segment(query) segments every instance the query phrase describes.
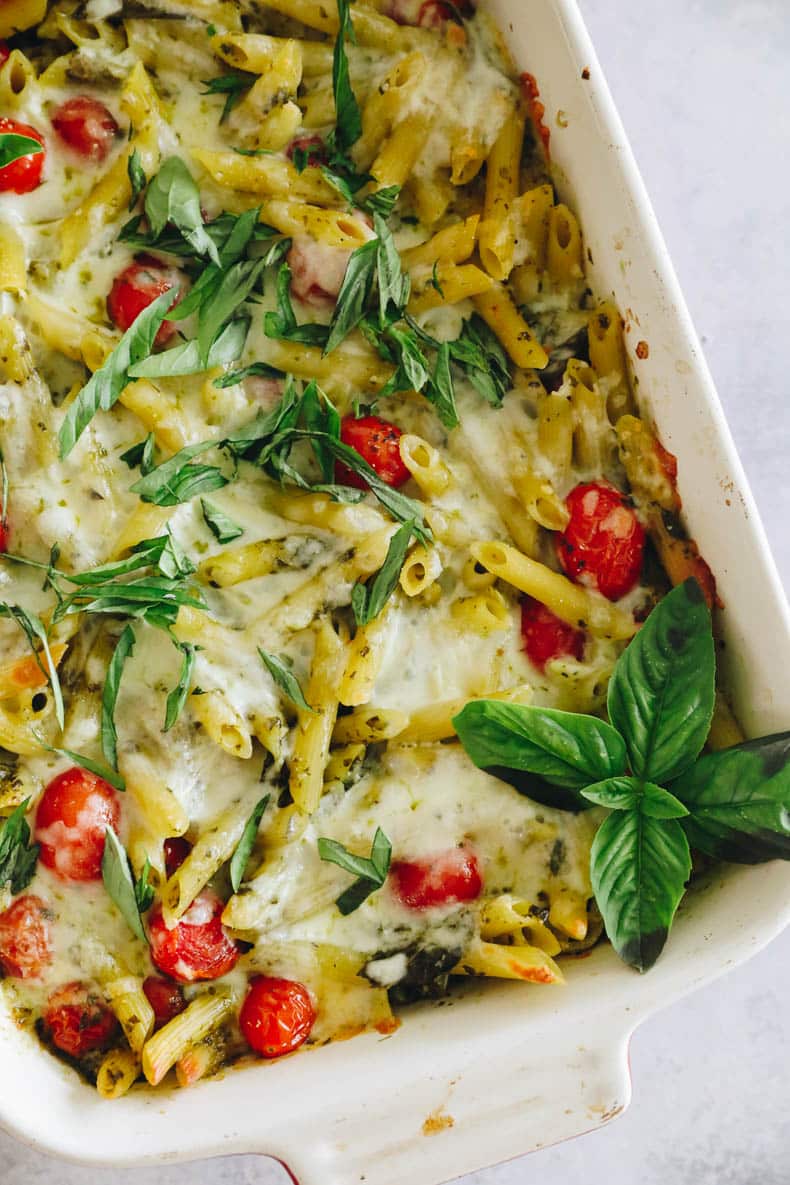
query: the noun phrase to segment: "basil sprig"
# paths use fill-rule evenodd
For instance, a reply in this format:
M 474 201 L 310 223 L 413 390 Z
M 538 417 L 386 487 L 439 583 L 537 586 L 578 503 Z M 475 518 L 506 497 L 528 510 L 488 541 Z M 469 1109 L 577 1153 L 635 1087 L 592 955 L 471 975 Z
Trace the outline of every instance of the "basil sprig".
M 335 900 L 341 914 L 347 915 L 354 911 L 374 892 L 384 884 L 390 867 L 392 847 L 391 842 L 381 828 L 377 827 L 372 844 L 370 857 L 362 857 L 350 852 L 342 843 L 326 837 L 318 838 L 318 851 L 321 859 L 335 864 L 358 878 Z
M 663 948 L 691 869 L 689 843 L 713 857 L 747 863 L 790 857 L 790 732 L 766 737 L 699 757 L 710 727 L 714 705 L 715 659 L 710 616 L 698 583 L 690 578 L 659 603 L 615 666 L 608 693 L 609 724 L 590 716 L 489 701 L 470 702 L 453 720 L 457 734 L 474 763 L 546 805 L 579 811 L 592 802 L 613 811 L 598 830 L 591 852 L 591 882 L 610 940 L 622 959 L 642 972 L 652 966 Z
M 15 133 L 4 132 L 0 134 L 0 169 L 4 168 L 15 161 L 24 157 L 40 154 L 44 151 L 42 144 L 35 138 Z
M 0 888 L 8 884 L 13 895 L 20 893 L 30 882 L 35 872 L 39 849 L 39 844 L 30 844 L 31 834 L 25 815 L 30 805 L 30 799 L 26 798 L 0 825 Z

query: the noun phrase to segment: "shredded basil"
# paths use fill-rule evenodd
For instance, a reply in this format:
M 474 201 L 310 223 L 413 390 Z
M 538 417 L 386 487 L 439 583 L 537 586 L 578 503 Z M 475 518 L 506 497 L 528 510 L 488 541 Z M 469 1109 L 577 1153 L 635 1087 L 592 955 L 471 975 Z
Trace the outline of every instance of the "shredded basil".
M 31 137 L 14 133 L 5 132 L 0 134 L 0 169 L 4 168 L 19 159 L 40 154 L 44 151 L 42 144 L 37 140 Z
M 101 868 L 103 882 L 107 892 L 131 930 L 140 940 L 147 943 L 147 939 L 140 915 L 141 911 L 140 902 L 148 899 L 147 875 L 145 885 L 138 890 L 132 875 L 128 855 L 112 827 L 107 827 Z
M 410 521 L 403 524 L 392 537 L 385 560 L 380 570 L 365 584 L 357 583 L 352 590 L 351 603 L 355 618 L 358 626 L 364 626 L 378 616 L 391 596 L 397 584 L 413 534 L 414 523 Z
M 223 544 L 231 542 L 244 534 L 244 529 L 230 518 L 212 502 L 202 497 L 200 502 L 203 519 L 217 540 Z
M 361 857 L 350 852 L 341 842 L 325 837 L 319 838 L 318 843 L 319 856 L 323 860 L 337 865 L 358 878 L 354 883 L 337 898 L 336 903 L 341 914 L 347 915 L 354 911 L 374 892 L 384 884 L 390 867 L 392 847 L 390 841 L 382 829 L 377 827 L 373 840 L 370 857 Z
M 117 747 L 117 732 L 114 715 L 123 669 L 127 658 L 132 655 L 136 639 L 132 625 L 127 623 L 119 638 L 109 664 L 102 695 L 101 724 L 101 737 L 102 751 L 106 761 L 114 770 L 118 770 Z
M 270 653 L 258 646 L 258 652 L 261 659 L 278 688 L 302 711 L 314 712 L 313 708 L 307 702 L 298 681 L 290 669 L 285 659 Z
M 35 872 L 40 846 L 30 842 L 31 834 L 25 815 L 30 805 L 30 799 L 26 798 L 0 825 L 0 887 L 8 885 L 13 895 L 19 894 L 30 883 Z
M 270 800 L 270 795 L 266 794 L 259 800 L 246 823 L 240 839 L 229 864 L 229 874 L 232 888 L 234 893 L 238 892 L 243 880 L 246 867 L 253 849 L 261 821 Z
M 165 718 L 162 731 L 167 732 L 174 726 L 180 716 L 185 704 L 189 691 L 195 664 L 197 647 L 189 643 L 175 642 L 176 648 L 182 653 L 182 662 L 177 684 L 170 692 L 167 697 Z

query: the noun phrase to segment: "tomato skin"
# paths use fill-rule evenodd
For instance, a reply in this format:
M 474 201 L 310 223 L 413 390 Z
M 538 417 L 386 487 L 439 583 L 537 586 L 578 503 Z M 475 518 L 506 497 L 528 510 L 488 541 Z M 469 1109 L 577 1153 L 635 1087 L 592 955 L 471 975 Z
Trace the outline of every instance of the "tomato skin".
M 7 44 L 4 40 L 0 40 L 0 69 L 3 66 L 10 56 L 10 50 Z
M 173 288 L 184 289 L 184 276 L 178 269 L 168 267 L 151 256 L 143 254 L 136 257 L 135 261 L 122 271 L 115 279 L 107 298 L 107 310 L 110 318 L 119 330 L 127 331 L 141 312 L 163 293 Z M 155 346 L 164 346 L 177 332 L 175 323 L 164 319 L 156 335 Z
M 110 1043 L 118 1028 L 116 1017 L 97 992 L 89 986 L 79 981 L 72 981 L 51 993 L 43 1016 L 44 1026 L 53 1044 L 71 1057 L 79 1058 Z
M 87 95 L 80 95 L 68 100 L 56 109 L 51 118 L 52 125 L 61 141 L 82 157 L 97 162 L 104 161 L 110 152 L 113 142 L 120 132 L 119 126 L 109 109 L 101 102 Z
M 307 988 L 301 983 L 281 978 L 260 976 L 253 978 L 239 1014 L 239 1022 L 242 1034 L 252 1049 L 265 1058 L 275 1058 L 294 1051 L 306 1040 L 316 1019 L 316 1010 Z
M 578 630 L 562 621 L 543 604 L 531 597 L 527 597 L 521 603 L 521 630 L 524 649 L 529 659 L 539 670 L 544 671 L 547 663 L 554 658 L 563 657 L 575 657 L 579 662 L 583 660 L 586 637 L 584 631 Z
M 27 979 L 38 978 L 46 966 L 50 964 L 52 956 L 50 928 L 45 904 L 37 895 L 25 895 L 17 898 L 0 916 L 0 964 L 6 976 Z
M 401 904 L 411 909 L 420 910 L 474 900 L 482 893 L 483 879 L 478 859 L 472 851 L 465 847 L 459 847 L 416 861 L 396 861 L 391 864 L 389 875 L 392 889 Z
M 9 535 L 8 524 L 0 521 L 0 554 L 8 552 L 8 539 Z
M 192 850 L 192 846 L 185 837 L 170 837 L 164 841 L 164 856 L 166 873 L 169 878 L 183 863 Z
M 47 786 L 37 808 L 35 828 L 35 837 L 40 846 L 40 861 L 65 881 L 88 881 L 100 879 L 106 829 L 111 826 L 117 832 L 121 815 L 119 802 L 115 791 L 107 782 L 87 770 L 75 766 L 56 776 Z
M 227 935 L 221 922 L 224 903 L 210 890 L 206 889 L 200 893 L 187 911 L 171 930 L 164 923 L 160 904 L 155 906 L 149 917 L 148 930 L 152 960 L 159 970 L 180 983 L 217 979 L 232 970 L 240 954 L 239 946 Z
M 610 600 L 615 601 L 627 594 L 639 581 L 645 545 L 645 530 L 623 494 L 606 482 L 581 483 L 573 489 L 565 500 L 571 517 L 565 529 L 556 539 L 557 555 L 564 570 L 571 579 L 597 590 Z
M 185 1010 L 187 1005 L 180 987 L 174 983 L 156 976 L 148 976 L 143 983 L 143 991 L 154 1012 L 155 1018 L 155 1030 L 157 1030 Z
M 316 167 L 327 163 L 328 157 L 326 145 L 322 137 L 318 135 L 302 135 L 292 140 L 286 149 L 286 155 L 292 162 L 297 149 L 306 154 L 306 167 Z
M 393 0 L 388 7 L 388 15 L 398 24 L 434 30 L 438 30 L 449 20 L 453 19 L 454 13 L 453 7 L 442 0 Z M 459 8 L 469 7 L 462 4 Z
M 14 192 L 21 195 L 30 192 L 38 187 L 41 182 L 46 154 L 45 150 L 39 153 L 34 153 L 19 158 L 0 169 L 0 192 Z M 30 137 L 44 146 L 44 137 L 32 126 L 7 118 L 0 118 L 0 133 L 10 133 Z
M 375 415 L 371 415 L 357 419 L 349 415 L 342 420 L 340 437 L 342 442 L 355 449 L 386 483 L 395 488 L 402 486 L 411 476 L 400 455 L 399 442 L 402 432 L 397 426 Z M 337 462 L 335 475 L 337 482 L 360 489 L 368 489 L 368 483 L 363 477 L 350 469 L 341 462 Z

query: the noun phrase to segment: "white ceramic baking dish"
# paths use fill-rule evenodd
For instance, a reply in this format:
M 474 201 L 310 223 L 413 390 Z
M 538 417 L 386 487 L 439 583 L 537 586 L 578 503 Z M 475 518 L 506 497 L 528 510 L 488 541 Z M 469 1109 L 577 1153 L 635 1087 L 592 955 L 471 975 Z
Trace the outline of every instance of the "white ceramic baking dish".
M 626 969 L 604 945 L 586 959 L 566 963 L 567 986 L 558 990 L 509 984 L 474 985 L 450 1003 L 414 1007 L 393 1036 L 368 1035 L 277 1063 L 228 1072 L 223 1078 L 183 1091 L 135 1093 L 109 1104 L 0 1016 L 0 1120 L 9 1131 L 45 1150 L 78 1160 L 131 1166 L 241 1152 L 269 1154 L 284 1162 L 301 1185 L 431 1185 L 599 1126 L 623 1110 L 630 1096 L 626 1045 L 635 1026 L 648 1015 L 755 953 L 790 921 L 790 865 L 775 863 L 758 867 L 720 869 L 689 893 L 661 962 L 644 978 Z M 580 212 L 598 292 L 613 295 L 627 317 L 629 349 L 646 341 L 650 355 L 635 362 L 641 399 L 654 416 L 665 444 L 677 454 L 688 525 L 716 571 L 725 610 L 726 659 L 740 717 L 752 735 L 790 725 L 790 634 L 788 612 L 748 488 L 632 155 L 574 0 L 490 0 L 520 67 L 537 75 L 552 134 L 552 152 L 571 202 Z

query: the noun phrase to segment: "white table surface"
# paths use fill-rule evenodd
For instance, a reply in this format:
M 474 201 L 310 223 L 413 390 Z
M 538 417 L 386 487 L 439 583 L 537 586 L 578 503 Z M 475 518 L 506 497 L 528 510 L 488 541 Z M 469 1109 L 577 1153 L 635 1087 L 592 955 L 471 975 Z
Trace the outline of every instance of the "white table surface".
M 790 327 L 788 228 L 790 215 L 790 0 L 582 0 L 582 6 L 656 208 L 787 588 L 790 581 L 790 478 L 787 474 L 790 406 L 786 358 Z M 790 976 L 790 931 L 747 965 L 654 1018 L 635 1034 L 631 1054 L 635 1098 L 625 1116 L 597 1133 L 463 1179 L 464 1185 L 516 1185 L 537 1179 L 545 1185 L 782 1185 L 790 1183 L 790 1030 L 786 987 Z M 287 1185 L 285 1172 L 268 1161 L 246 1157 L 142 1171 L 89 1170 L 52 1161 L 0 1134 L 0 1184 L 13 1185 Z

